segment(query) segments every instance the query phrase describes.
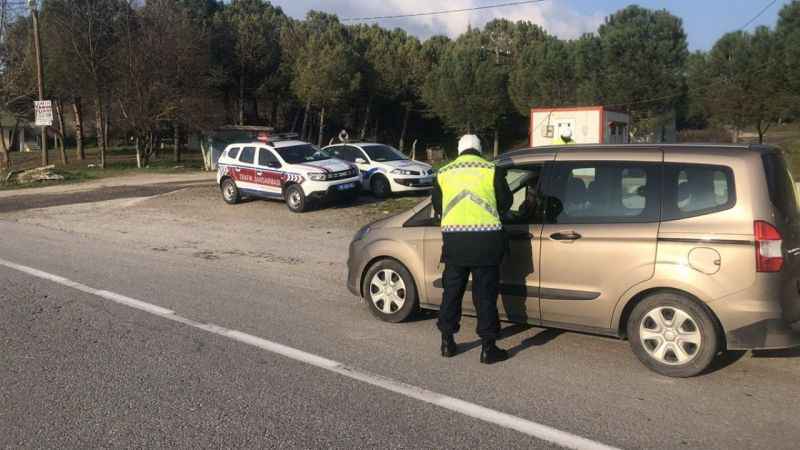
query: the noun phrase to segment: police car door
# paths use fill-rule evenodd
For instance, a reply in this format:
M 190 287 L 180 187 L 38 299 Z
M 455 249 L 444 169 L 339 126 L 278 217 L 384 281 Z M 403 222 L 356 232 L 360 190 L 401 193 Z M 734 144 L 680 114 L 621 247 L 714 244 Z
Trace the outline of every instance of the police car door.
M 264 195 L 272 197 L 280 197 L 282 193 L 282 179 L 283 173 L 281 169 L 281 165 L 278 159 L 270 149 L 263 147 L 259 149 L 257 163 L 255 170 L 255 181 Z
M 254 166 L 256 150 L 255 146 L 248 146 L 243 148 L 239 154 L 238 162 L 231 169 L 230 174 L 236 181 L 237 186 L 244 194 L 257 195 L 260 193 L 260 189 L 255 180 L 255 170 Z

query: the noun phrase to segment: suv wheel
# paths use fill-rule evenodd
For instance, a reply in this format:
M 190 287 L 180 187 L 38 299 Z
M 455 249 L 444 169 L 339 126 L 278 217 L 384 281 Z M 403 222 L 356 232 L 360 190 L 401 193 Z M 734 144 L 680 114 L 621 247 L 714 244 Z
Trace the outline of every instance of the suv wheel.
M 240 194 L 238 189 L 234 181 L 230 178 L 226 178 L 221 185 L 221 189 L 224 201 L 229 204 L 237 204 L 240 200 Z
M 643 364 L 657 373 L 672 377 L 689 377 L 697 375 L 704 371 L 714 359 L 719 349 L 720 337 L 711 314 L 700 304 L 684 296 L 673 293 L 660 293 L 648 297 L 638 304 L 632 312 L 627 324 L 627 334 L 633 351 Z
M 389 181 L 385 177 L 380 175 L 375 175 L 371 181 L 371 189 L 374 196 L 380 198 L 387 198 L 391 193 L 391 187 Z
M 397 323 L 404 321 L 410 317 L 417 309 L 418 301 L 415 284 L 412 276 L 404 266 L 395 260 L 385 259 L 373 265 L 367 273 L 364 279 L 363 291 L 366 302 L 373 315 L 386 322 Z
M 308 202 L 301 186 L 295 184 L 290 186 L 286 189 L 285 196 L 287 206 L 292 212 L 299 213 L 306 211 Z

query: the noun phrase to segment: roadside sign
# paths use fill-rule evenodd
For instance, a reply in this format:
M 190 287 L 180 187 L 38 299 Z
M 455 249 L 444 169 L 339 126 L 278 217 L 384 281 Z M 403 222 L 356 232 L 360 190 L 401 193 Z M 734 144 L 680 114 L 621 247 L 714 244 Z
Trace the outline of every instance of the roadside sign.
M 43 127 L 52 126 L 53 118 L 52 101 L 48 100 L 42 101 L 35 101 L 35 125 Z

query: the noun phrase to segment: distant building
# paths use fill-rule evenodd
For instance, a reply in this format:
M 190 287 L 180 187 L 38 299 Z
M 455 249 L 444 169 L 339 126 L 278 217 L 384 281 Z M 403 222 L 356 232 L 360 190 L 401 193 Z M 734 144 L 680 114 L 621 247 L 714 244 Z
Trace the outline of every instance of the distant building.
M 194 135 L 189 138 L 188 148 L 200 148 L 210 152 L 209 170 L 216 170 L 218 160 L 221 154 L 229 144 L 254 142 L 258 140 L 259 135 L 267 135 L 273 132 L 274 128 L 270 127 L 256 126 L 245 126 L 229 125 L 212 130 L 201 135 Z M 205 143 L 201 143 L 204 139 Z
M 610 110 L 602 106 L 587 106 L 585 107 L 538 108 L 531 109 L 530 138 L 530 146 L 535 147 L 568 143 L 581 144 L 629 144 L 630 128 L 630 118 L 627 114 Z

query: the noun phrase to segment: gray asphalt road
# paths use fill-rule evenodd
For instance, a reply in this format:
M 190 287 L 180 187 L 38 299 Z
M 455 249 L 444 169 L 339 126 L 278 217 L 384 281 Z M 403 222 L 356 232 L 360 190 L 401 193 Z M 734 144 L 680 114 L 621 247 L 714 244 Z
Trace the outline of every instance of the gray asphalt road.
M 344 237 L 352 232 L 347 225 L 321 225 L 303 234 L 287 215 L 291 232 L 269 221 L 282 216 L 286 206 L 262 201 L 231 210 L 237 217 L 200 223 L 176 205 L 206 201 L 202 191 L 190 198 L 176 197 L 134 207 L 83 209 L 71 221 L 63 207 L 0 218 L 0 258 L 175 310 L 183 316 L 246 332 L 405 383 L 478 404 L 604 443 L 625 448 L 797 448 L 800 432 L 797 400 L 800 396 L 800 351 L 735 355 L 708 375 L 688 380 L 667 379 L 651 373 L 636 361 L 625 342 L 594 336 L 507 325 L 503 345 L 515 351 L 514 359 L 488 368 L 478 363 L 477 339 L 469 330 L 458 337 L 466 351 L 450 361 L 437 356 L 438 338 L 431 314 L 407 324 L 391 325 L 378 322 L 343 286 Z M 542 441 L 266 352 L 0 267 L 0 342 L 3 350 L 0 358 L 0 447 L 197 446 L 482 448 L 548 447 Z M 217 251 L 198 256 L 198 251 L 157 245 L 161 232 L 179 232 L 202 249 L 223 241 L 233 255 Z M 258 218 L 258 229 L 240 221 L 246 214 Z M 333 240 L 327 248 L 319 248 L 319 235 Z M 207 211 L 218 207 L 219 199 L 208 197 Z M 270 258 L 247 255 L 255 248 Z M 475 321 L 467 319 L 463 329 L 472 330 Z M 126 233 L 107 232 L 124 226 Z M 162 211 L 170 200 L 176 208 Z M 259 229 L 251 236 L 241 230 Z

